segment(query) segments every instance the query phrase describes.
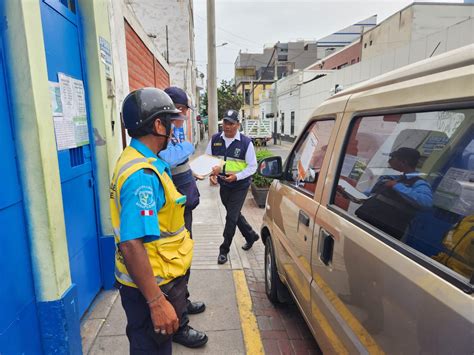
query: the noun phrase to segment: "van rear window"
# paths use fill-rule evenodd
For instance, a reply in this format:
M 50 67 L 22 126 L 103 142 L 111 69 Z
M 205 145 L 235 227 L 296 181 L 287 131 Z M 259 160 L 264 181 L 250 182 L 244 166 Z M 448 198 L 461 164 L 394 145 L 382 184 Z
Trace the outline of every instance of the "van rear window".
M 353 124 L 345 150 L 333 203 L 355 217 L 424 254 L 468 280 L 472 277 L 474 269 L 474 109 L 464 109 L 358 117 Z

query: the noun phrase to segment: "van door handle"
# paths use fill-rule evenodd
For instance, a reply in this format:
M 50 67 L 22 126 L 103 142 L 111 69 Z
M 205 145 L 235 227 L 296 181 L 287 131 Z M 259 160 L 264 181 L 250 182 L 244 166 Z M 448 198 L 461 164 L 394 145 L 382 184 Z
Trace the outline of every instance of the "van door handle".
M 300 210 L 299 213 L 299 222 L 306 226 L 309 226 L 310 222 L 310 219 L 308 215 L 302 210 Z
M 334 237 L 326 231 L 323 229 L 321 229 L 320 236 L 320 259 L 325 265 L 329 265 L 331 263 L 333 255 L 334 245 Z

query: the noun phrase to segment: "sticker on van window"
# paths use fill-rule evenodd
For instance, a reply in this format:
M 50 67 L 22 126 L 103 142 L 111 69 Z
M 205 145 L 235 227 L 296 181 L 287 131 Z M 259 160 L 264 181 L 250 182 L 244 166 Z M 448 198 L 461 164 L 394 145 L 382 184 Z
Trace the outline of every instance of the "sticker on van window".
M 305 142 L 305 146 L 302 153 L 301 157 L 298 163 L 298 177 L 300 180 L 304 180 L 309 169 L 312 157 L 315 150 L 318 144 L 318 140 L 314 134 L 315 133 L 310 133 L 307 140 Z

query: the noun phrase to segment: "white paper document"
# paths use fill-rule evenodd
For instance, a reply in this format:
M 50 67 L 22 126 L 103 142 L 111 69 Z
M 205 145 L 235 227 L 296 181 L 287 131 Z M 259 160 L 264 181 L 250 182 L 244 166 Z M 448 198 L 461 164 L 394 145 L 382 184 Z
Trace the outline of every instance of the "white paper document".
M 204 154 L 192 160 L 189 164 L 193 173 L 193 175 L 199 179 L 203 179 L 211 173 L 214 166 L 218 166 L 223 167 L 225 163 L 223 160 L 213 156 L 206 154 Z
M 58 73 L 58 77 L 59 83 L 50 82 L 51 103 L 52 103 L 54 125 L 57 145 L 57 149 L 60 150 L 75 148 L 89 143 L 89 135 L 86 108 L 84 87 L 82 81 L 73 78 L 62 73 Z

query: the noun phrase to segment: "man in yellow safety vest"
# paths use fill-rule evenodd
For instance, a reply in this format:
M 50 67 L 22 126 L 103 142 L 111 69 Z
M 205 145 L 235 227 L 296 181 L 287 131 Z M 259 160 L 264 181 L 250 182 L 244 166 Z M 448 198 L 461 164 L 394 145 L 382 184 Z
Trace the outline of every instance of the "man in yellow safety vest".
M 127 318 L 127 335 L 130 342 L 130 354 L 152 353 L 157 354 L 171 354 L 171 335 L 181 326 L 187 326 L 188 346 L 197 347 L 204 345 L 208 339 L 205 333 L 195 330 L 187 325 L 187 317 L 182 318 L 186 308 L 186 296 L 187 288 L 185 275 L 190 266 L 193 253 L 193 242 L 184 224 L 184 209 L 186 197 L 177 191 L 172 181 L 168 164 L 156 157 L 158 153 L 166 147 L 171 135 L 171 124 L 179 113 L 171 99 L 164 91 L 154 88 L 144 88 L 132 92 L 123 100 L 122 117 L 124 125 L 132 139 L 117 161 L 110 188 L 110 205 L 116 245 L 115 275 L 122 302 Z

